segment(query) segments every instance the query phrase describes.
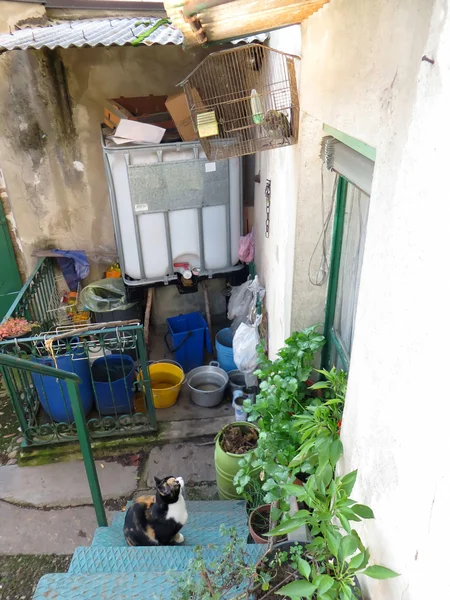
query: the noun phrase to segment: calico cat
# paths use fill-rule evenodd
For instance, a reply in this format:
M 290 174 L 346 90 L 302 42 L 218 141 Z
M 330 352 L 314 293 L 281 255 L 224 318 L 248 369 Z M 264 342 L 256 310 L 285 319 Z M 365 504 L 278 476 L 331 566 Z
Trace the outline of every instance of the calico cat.
M 183 478 L 170 476 L 162 479 L 154 477 L 157 493 L 153 496 L 139 496 L 129 508 L 125 518 L 124 533 L 128 546 L 149 546 L 181 544 L 184 540 L 184 536 L 180 532 L 188 517 L 184 498 L 182 492 L 184 488 Z

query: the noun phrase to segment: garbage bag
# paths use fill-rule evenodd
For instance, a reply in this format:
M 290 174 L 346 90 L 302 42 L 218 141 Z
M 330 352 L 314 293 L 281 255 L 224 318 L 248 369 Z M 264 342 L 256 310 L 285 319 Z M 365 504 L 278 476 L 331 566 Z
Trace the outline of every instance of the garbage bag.
M 264 287 L 259 284 L 258 276 L 255 276 L 254 280 L 249 280 L 240 286 L 233 287 L 228 307 L 228 311 L 227 315 L 229 320 L 233 321 L 231 328 L 233 334 L 236 332 L 241 323 L 254 320 L 258 295 L 260 300 L 264 299 L 265 291 Z
M 238 369 L 244 373 L 252 373 L 256 370 L 258 363 L 257 347 L 260 341 L 260 337 L 258 328 L 261 321 L 261 316 L 258 316 L 254 324 L 241 323 L 236 332 L 233 339 L 233 355 L 234 361 Z
M 245 281 L 242 285 L 232 288 L 231 295 L 228 306 L 228 319 L 232 321 L 237 318 L 239 318 L 241 322 L 247 317 L 252 301 L 253 295 L 250 289 L 251 281 Z
M 126 310 L 134 306 L 135 302 L 131 303 L 127 301 L 125 287 L 123 280 L 114 278 L 109 278 L 90 283 L 84 287 L 80 294 L 81 303 L 89 310 L 95 312 L 111 312 L 115 310 Z

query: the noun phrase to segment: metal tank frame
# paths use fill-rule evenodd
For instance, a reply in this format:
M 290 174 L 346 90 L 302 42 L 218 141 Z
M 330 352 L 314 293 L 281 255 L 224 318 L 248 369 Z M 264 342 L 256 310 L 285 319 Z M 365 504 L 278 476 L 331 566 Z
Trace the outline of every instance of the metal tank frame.
M 128 278 L 125 273 L 125 262 L 114 183 L 110 164 L 107 154 L 122 153 L 127 150 L 131 152 L 137 150 L 158 150 L 162 153 L 165 148 L 174 148 L 178 151 L 189 149 L 193 150 L 195 159 L 199 158 L 199 152 L 203 149 L 199 141 L 188 142 L 181 142 L 162 144 L 126 144 L 115 147 L 106 146 L 104 135 L 101 130 L 101 142 L 113 221 L 114 230 L 118 254 L 124 283 L 131 287 L 154 286 L 162 284 L 166 285 L 177 282 L 178 278 L 173 263 L 169 222 L 169 215 L 170 209 L 165 211 L 153 211 L 149 210 L 144 212 L 163 212 L 166 230 L 167 249 L 169 261 L 169 272 L 164 276 L 149 278 L 145 277 L 144 266 L 138 222 L 138 216 L 133 209 L 133 221 L 137 243 L 139 266 L 142 277 L 138 280 Z M 214 206 L 218 203 L 213 201 L 209 204 L 203 204 L 197 208 L 198 213 L 200 252 L 200 271 L 198 275 L 199 279 L 219 277 L 231 272 L 239 271 L 245 268 L 243 264 L 232 265 L 231 252 L 231 203 L 229 198 L 227 203 L 226 216 L 227 248 L 228 266 L 220 269 L 205 269 L 205 254 L 202 209 L 207 206 Z M 243 172 L 242 158 L 239 163 L 240 206 L 239 210 L 240 226 L 240 236 L 243 232 Z M 124 161 L 129 161 L 129 153 L 124 156 Z

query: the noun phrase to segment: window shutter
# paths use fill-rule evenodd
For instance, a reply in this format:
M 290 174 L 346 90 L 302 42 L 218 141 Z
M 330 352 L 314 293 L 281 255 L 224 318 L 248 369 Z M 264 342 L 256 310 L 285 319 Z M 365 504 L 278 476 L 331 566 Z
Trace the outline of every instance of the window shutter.
M 370 196 L 371 192 L 373 174 L 374 166 L 374 162 L 337 140 L 331 136 L 327 136 L 322 139 L 321 148 L 321 157 L 327 169 L 335 172 L 342 176 L 349 181 L 355 186 Z

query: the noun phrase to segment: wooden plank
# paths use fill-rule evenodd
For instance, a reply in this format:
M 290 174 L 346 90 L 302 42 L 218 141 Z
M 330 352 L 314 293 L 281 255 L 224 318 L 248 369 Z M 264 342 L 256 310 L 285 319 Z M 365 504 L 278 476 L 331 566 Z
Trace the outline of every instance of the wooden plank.
M 327 4 L 331 0 L 267 0 L 263 3 L 259 0 L 237 0 L 236 2 L 214 7 L 198 14 L 199 19 L 207 36 L 208 42 L 214 42 L 234 39 L 268 31 L 299 23 L 306 19 Z M 182 5 L 178 0 L 166 0 L 165 5 L 166 10 L 174 26 L 183 32 L 186 45 L 198 45 L 197 40 L 190 27 L 184 20 L 181 9 Z

